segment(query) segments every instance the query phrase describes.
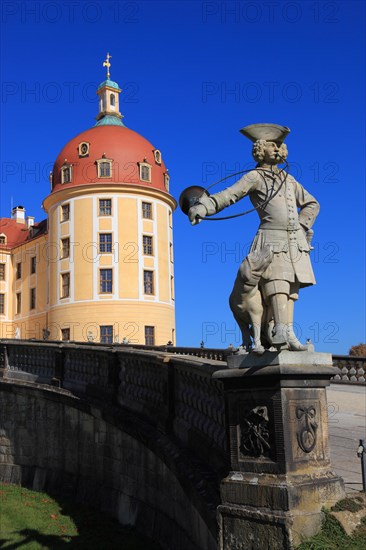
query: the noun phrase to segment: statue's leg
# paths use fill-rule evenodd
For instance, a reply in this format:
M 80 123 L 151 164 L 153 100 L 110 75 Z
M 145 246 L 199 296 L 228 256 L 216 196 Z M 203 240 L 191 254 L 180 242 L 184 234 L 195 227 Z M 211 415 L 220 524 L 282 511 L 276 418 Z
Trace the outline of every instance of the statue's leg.
M 271 339 L 273 345 L 286 349 L 288 346 L 288 336 L 287 334 L 289 313 L 288 312 L 288 306 L 290 291 L 290 283 L 282 280 L 276 280 L 272 281 L 268 281 L 263 284 L 263 290 L 266 297 L 270 301 L 273 314 L 274 324 Z
M 287 344 L 287 331 L 288 309 L 288 296 L 285 294 L 276 294 L 271 297 L 271 301 L 274 318 L 274 325 L 272 335 L 272 343 L 277 346 L 278 345 L 283 345 Z
M 243 288 L 244 286 L 239 273 L 236 278 L 232 292 L 229 298 L 229 303 L 230 307 L 235 319 L 239 326 L 242 336 L 242 346 L 245 350 L 249 351 L 251 347 L 251 342 L 249 324 L 249 318 L 245 311 L 243 307 L 242 300 Z
M 289 297 L 288 310 L 288 337 L 289 349 L 293 351 L 306 351 L 308 350 L 307 346 L 303 345 L 297 338 L 294 331 L 293 327 L 294 309 L 294 304 L 298 297 L 299 286 L 296 282 L 291 285 L 291 292 Z
M 235 319 L 239 326 L 243 337 L 243 347 L 247 350 L 252 349 L 253 352 L 261 354 L 265 351 L 260 339 L 263 309 L 262 302 L 262 297 L 257 285 L 253 286 L 244 283 L 239 273 L 235 282 L 234 287 L 229 299 L 229 303 Z M 252 335 L 254 344 L 253 349 L 250 337 Z M 251 331 L 248 327 L 251 326 Z
M 261 341 L 261 317 L 258 318 L 252 317 L 252 329 L 254 345 L 252 352 L 258 354 L 258 355 L 262 355 L 265 351 L 265 349 Z

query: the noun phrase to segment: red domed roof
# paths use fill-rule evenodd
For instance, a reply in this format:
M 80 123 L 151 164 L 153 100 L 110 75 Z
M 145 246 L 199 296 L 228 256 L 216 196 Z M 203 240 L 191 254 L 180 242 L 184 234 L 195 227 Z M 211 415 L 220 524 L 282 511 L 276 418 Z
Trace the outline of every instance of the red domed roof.
M 52 191 L 83 185 L 94 184 L 123 183 L 137 185 L 166 191 L 164 176 L 167 170 L 163 162 L 157 163 L 154 156 L 155 149 L 151 143 L 139 134 L 123 126 L 102 125 L 93 127 L 83 132 L 68 142 L 57 157 L 53 170 L 53 182 Z M 99 178 L 96 161 L 104 158 L 112 160 L 112 174 L 110 178 Z M 151 165 L 151 182 L 140 181 L 139 163 L 146 162 Z M 72 182 L 61 184 L 61 168 L 72 163 Z M 89 155 L 85 157 L 79 157 L 79 145 L 83 142 L 89 143 Z

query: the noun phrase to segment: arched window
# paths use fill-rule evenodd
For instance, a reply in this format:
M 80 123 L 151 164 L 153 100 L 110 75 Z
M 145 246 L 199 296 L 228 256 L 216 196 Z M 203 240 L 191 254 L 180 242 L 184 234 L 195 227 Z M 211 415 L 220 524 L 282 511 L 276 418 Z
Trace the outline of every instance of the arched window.
M 113 108 L 115 105 L 115 96 L 114 94 L 110 94 L 110 104 Z

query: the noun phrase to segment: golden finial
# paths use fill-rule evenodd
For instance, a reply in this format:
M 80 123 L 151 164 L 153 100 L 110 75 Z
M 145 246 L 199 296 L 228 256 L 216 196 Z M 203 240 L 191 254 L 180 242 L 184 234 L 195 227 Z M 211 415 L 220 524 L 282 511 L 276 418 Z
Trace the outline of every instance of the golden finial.
M 107 53 L 106 59 L 103 63 L 103 67 L 107 67 L 107 79 L 110 79 L 110 69 L 111 65 L 110 61 L 109 61 L 112 56 L 111 57 L 109 53 Z

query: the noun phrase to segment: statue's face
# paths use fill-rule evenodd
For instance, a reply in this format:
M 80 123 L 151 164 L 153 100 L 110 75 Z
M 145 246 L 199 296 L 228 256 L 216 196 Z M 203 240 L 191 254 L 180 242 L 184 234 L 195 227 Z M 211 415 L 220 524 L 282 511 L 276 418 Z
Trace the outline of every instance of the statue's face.
M 273 142 L 266 142 L 265 146 L 264 147 L 264 157 L 263 161 L 265 164 L 274 165 L 278 164 L 280 161 L 280 157 L 278 156 L 279 148 L 277 144 Z

